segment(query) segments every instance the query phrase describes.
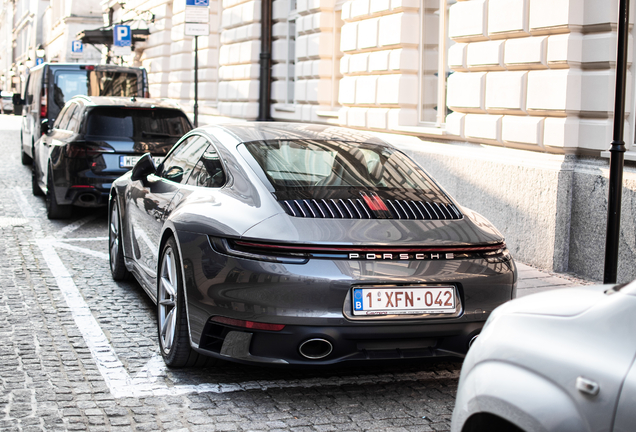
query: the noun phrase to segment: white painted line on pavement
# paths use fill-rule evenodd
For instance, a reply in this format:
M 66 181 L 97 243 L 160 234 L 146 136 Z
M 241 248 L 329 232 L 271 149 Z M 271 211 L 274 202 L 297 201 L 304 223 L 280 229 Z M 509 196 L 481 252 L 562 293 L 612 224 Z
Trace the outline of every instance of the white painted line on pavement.
M 107 253 L 95 251 L 90 249 L 78 247 L 62 242 L 58 242 L 54 245 L 57 247 L 73 251 L 78 252 L 96 257 L 105 260 L 109 260 L 109 256 Z
M 48 239 L 39 239 L 37 243 L 50 270 L 54 277 L 59 288 L 62 293 L 77 326 L 90 350 L 100 372 L 114 397 L 123 397 L 127 394 L 122 394 L 121 389 L 125 389 L 131 385 L 131 380 L 123 365 L 119 360 L 114 350 L 92 314 L 87 304 L 81 295 L 71 276 L 55 250 L 55 241 Z
M 29 204 L 25 196 L 20 188 L 14 187 L 12 191 L 15 201 L 18 207 L 25 218 L 32 218 L 36 217 L 36 215 L 32 208 Z
M 57 239 L 58 243 L 61 242 L 72 242 L 77 241 L 81 242 L 98 241 L 107 241 L 109 237 L 94 237 L 90 238 L 86 237 L 81 237 L 83 238 L 67 238 Z
M 154 396 L 172 396 L 193 393 L 223 393 L 252 390 L 266 390 L 272 388 L 303 388 L 384 383 L 427 380 L 441 378 L 440 373 L 432 371 L 424 371 L 413 373 L 402 373 L 374 375 L 361 375 L 342 377 L 313 378 L 293 380 L 267 380 L 232 383 L 207 383 L 188 385 L 181 384 L 169 385 L 158 378 L 166 378 L 167 369 L 160 355 L 153 356 L 144 367 L 132 378 L 118 358 L 116 352 L 91 312 L 89 307 L 54 248 L 59 247 L 69 249 L 69 245 L 57 239 L 49 239 L 36 240 L 63 296 L 101 374 L 112 395 L 116 398 Z M 459 370 L 444 374 L 445 378 L 458 379 Z M 73 246 L 71 250 L 87 253 L 94 251 Z
M 68 225 L 61 229 L 56 233 L 56 237 L 63 237 L 72 232 L 78 229 L 88 222 L 90 222 L 98 217 L 98 214 L 94 214 L 85 217 L 74 222 Z

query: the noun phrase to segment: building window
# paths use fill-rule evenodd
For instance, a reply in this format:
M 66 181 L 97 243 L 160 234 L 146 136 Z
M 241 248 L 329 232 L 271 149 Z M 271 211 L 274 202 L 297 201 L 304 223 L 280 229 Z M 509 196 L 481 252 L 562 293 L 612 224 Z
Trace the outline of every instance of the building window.
M 421 21 L 421 36 L 420 53 L 421 63 L 419 81 L 421 87 L 419 109 L 419 121 L 421 125 L 441 127 L 445 122 L 445 118 L 448 113 L 446 106 L 446 83 L 450 70 L 447 59 L 448 48 L 454 43 L 448 36 L 448 12 L 450 5 L 454 4 L 457 0 L 422 0 L 420 9 Z
M 273 80 L 272 89 L 272 97 L 279 105 L 276 109 L 283 109 L 287 106 L 292 109 L 295 102 L 294 94 L 295 82 L 296 48 L 296 23 L 298 18 L 298 14 L 296 8 L 296 0 L 288 0 L 288 8 L 284 17 L 275 21 L 273 28 L 273 63 L 272 76 Z

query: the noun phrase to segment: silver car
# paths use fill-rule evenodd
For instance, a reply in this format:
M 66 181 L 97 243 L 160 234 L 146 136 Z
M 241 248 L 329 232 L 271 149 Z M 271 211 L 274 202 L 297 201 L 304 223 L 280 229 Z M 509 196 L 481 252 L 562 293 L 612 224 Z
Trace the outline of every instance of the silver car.
M 471 347 L 462 368 L 452 423 L 452 432 L 509 431 L 553 431 L 566 432 L 605 431 L 624 432 L 636 430 L 636 298 L 636 283 L 616 286 L 591 286 L 550 291 L 514 300 L 497 308 L 488 319 L 481 334 Z

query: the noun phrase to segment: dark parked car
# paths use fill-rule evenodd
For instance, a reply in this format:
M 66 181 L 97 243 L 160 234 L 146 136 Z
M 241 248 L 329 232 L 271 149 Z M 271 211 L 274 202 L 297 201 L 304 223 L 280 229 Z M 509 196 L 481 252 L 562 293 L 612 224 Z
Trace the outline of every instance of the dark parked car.
M 157 168 L 148 154 L 140 159 L 131 172 L 112 183 L 109 211 L 109 250 L 112 276 L 118 281 L 132 273 L 157 306 L 159 347 L 167 366 L 179 367 L 205 363 L 208 357 L 258 364 L 326 365 L 345 361 L 396 360 L 465 353 L 492 309 L 516 296 L 516 268 L 500 233 L 483 217 L 460 206 L 406 155 L 374 136 L 346 129 L 319 125 L 275 123 L 246 123 L 199 128 L 184 136 Z
M 149 97 L 147 75 L 146 70 L 141 68 L 107 65 L 93 65 L 54 63 L 44 63 L 31 69 L 28 76 L 23 99 L 19 99 L 21 112 L 23 116 L 21 130 L 21 147 L 22 163 L 26 165 L 32 163 L 33 147 L 38 138 L 48 130 L 53 122 L 57 118 L 66 101 L 77 95 L 100 96 Z
M 71 215 L 72 205 L 87 207 L 105 206 L 108 201 L 108 194 L 112 181 L 131 169 L 141 155 L 149 152 L 157 158 L 163 157 L 184 134 L 192 129 L 191 123 L 181 109 L 174 103 L 160 100 L 127 98 L 77 96 L 67 102 L 50 130 L 35 142 L 32 186 L 34 195 L 46 195 L 48 218 L 65 218 Z

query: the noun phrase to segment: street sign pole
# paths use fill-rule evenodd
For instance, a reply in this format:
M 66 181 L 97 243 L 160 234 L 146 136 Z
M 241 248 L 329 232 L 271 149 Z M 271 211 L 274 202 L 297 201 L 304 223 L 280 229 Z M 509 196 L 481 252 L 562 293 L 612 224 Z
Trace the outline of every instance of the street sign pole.
M 604 283 L 616 283 L 619 251 L 621 205 L 624 159 L 624 154 L 626 150 L 625 143 L 623 139 L 625 111 L 626 81 L 626 72 L 628 49 L 629 0 L 619 0 L 618 40 L 617 47 L 616 81 L 613 137 L 610 150 L 610 161 L 608 207 L 607 226 L 604 271 Z
M 198 36 L 195 35 L 194 38 L 194 126 L 198 128 Z
M 207 36 L 210 34 L 209 25 L 209 0 L 186 0 L 185 19 L 185 36 L 194 36 L 194 105 L 193 114 L 194 126 L 198 128 L 198 40 L 198 36 Z

